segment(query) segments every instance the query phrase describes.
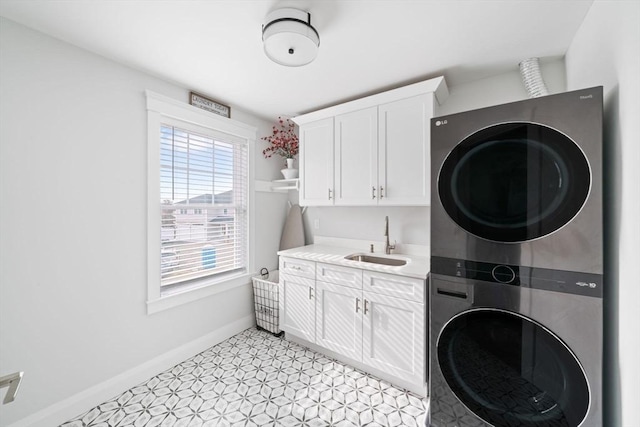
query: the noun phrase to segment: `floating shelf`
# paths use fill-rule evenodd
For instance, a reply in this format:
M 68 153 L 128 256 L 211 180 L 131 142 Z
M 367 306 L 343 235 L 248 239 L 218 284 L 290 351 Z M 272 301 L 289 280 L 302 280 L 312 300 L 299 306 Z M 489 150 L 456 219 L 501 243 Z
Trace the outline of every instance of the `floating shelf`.
M 285 191 L 294 190 L 299 191 L 299 177 L 294 179 L 281 179 L 272 181 L 272 191 Z

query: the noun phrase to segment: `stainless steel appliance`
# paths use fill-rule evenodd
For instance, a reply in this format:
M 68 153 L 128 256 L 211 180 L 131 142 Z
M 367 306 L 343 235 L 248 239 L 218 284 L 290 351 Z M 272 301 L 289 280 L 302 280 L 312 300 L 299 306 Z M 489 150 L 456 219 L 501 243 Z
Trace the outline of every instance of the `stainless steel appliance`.
M 459 260 L 435 257 L 432 261 L 431 286 L 430 381 L 430 404 L 428 425 L 435 427 L 473 427 L 498 426 L 553 427 L 602 426 L 602 420 L 602 296 L 602 275 Z
M 434 118 L 431 123 L 432 167 L 431 255 L 452 258 L 603 274 L 602 250 L 602 86 Z
M 529 427 L 602 426 L 602 288 L 603 258 L 602 213 L 602 87 L 596 87 L 435 118 L 431 122 L 432 166 L 430 342 L 430 400 L 429 425 L 440 427 L 518 426 Z

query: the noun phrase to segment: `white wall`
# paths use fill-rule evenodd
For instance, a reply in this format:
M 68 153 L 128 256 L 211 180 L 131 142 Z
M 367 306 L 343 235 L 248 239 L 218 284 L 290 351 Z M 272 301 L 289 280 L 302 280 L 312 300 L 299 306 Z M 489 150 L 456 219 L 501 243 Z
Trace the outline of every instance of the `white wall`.
M 449 114 L 522 100 L 529 97 L 523 83 L 516 63 L 510 72 L 474 81 L 449 87 L 449 98 L 437 110 L 437 114 L 443 116 Z M 542 75 L 550 94 L 562 92 L 566 90 L 564 61 L 560 59 L 552 59 L 540 58 L 540 65 Z
M 570 90 L 603 85 L 605 97 L 605 147 L 604 151 L 605 231 L 605 380 L 605 426 L 640 426 L 640 365 L 640 317 L 638 309 L 640 294 L 638 271 L 640 232 L 640 124 L 640 1 L 607 1 L 595 0 L 566 55 L 567 83 Z
M 13 423 L 170 351 L 253 314 L 250 285 L 148 316 L 146 312 L 146 112 L 144 90 L 148 89 L 187 102 L 188 90 L 123 66 L 0 18 L 0 235 L 0 375 L 22 370 L 26 372 L 16 402 L 0 406 L 0 426 Z M 256 266 L 277 267 L 276 253 L 286 207 L 286 195 L 258 193 Z M 261 157 L 262 145 L 256 148 L 256 179 L 272 180 L 280 166 Z M 269 134 L 271 124 L 232 107 L 232 118 L 259 127 L 258 136 Z M 50 426 L 65 420 L 54 417 L 44 423 Z
M 390 219 L 390 238 L 404 244 L 429 245 L 430 225 L 430 207 L 309 207 L 304 216 L 305 235 L 308 243 L 313 243 L 313 235 L 345 238 L 378 242 L 383 241 L 384 217 L 388 215 Z M 443 115 L 515 101 L 528 98 L 518 70 L 518 64 L 514 64 L 513 71 L 503 74 L 467 83 L 449 87 L 450 97 L 435 110 L 437 115 Z M 543 58 L 541 65 L 543 77 L 551 94 L 565 91 L 565 70 L 563 61 L 557 59 L 546 62 Z M 297 194 L 291 193 L 292 202 L 297 203 Z M 313 226 L 316 220 L 320 223 L 317 229 Z
M 314 235 L 370 241 L 372 243 L 384 241 L 384 222 L 385 216 L 389 216 L 389 232 L 391 243 L 395 240 L 400 243 L 428 246 L 430 229 L 430 211 L 428 207 L 309 207 L 304 216 L 305 237 L 308 244 L 314 242 Z M 376 253 L 384 250 L 380 245 L 376 245 Z M 317 219 L 319 227 L 315 229 L 314 224 Z M 368 250 L 368 246 L 362 248 L 363 251 Z

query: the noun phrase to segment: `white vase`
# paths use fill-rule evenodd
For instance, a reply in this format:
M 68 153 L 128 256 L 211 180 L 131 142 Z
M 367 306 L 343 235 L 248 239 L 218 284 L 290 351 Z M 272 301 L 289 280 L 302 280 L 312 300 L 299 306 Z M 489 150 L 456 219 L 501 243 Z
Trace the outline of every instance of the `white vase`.
M 286 169 L 282 169 L 281 172 L 283 175 L 285 179 L 294 179 L 298 177 L 298 170 L 293 168 L 284 168 Z
M 293 164 L 294 160 L 293 158 L 287 158 L 286 160 L 287 168 L 280 170 L 283 175 L 285 179 L 294 179 L 298 177 L 298 170 L 293 168 Z

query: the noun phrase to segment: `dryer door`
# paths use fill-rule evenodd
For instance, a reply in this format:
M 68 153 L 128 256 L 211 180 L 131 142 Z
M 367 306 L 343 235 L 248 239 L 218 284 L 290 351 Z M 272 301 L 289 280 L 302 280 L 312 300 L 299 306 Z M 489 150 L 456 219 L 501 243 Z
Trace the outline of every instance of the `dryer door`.
M 556 336 L 541 325 L 521 315 L 499 309 L 475 309 L 461 313 L 448 322 L 438 338 L 437 347 L 438 364 L 448 385 L 462 403 L 484 421 L 497 426 L 521 426 L 528 427 L 557 426 L 576 427 L 583 421 L 588 411 L 590 394 L 585 374 L 572 351 Z
M 531 123 L 507 123 L 489 127 L 472 134 L 457 145 L 446 158 L 439 173 L 438 188 L 440 200 L 451 219 L 471 234 L 488 240 L 500 242 L 521 242 L 535 239 L 551 233 L 568 223 L 582 208 L 590 191 L 591 178 L 589 166 L 583 153 L 577 145 L 565 135 L 548 127 Z

